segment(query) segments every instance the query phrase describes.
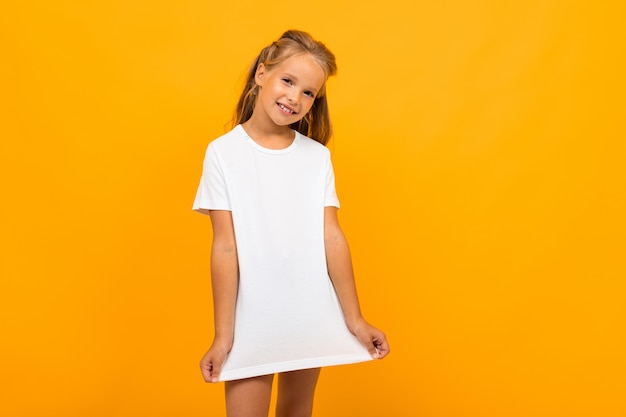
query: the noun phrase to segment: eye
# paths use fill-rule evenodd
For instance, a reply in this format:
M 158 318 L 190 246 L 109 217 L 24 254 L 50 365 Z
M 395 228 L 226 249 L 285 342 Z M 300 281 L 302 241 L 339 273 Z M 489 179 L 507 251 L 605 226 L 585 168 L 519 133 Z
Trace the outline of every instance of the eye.
M 309 91 L 305 91 L 304 94 L 312 98 L 315 98 L 315 94 L 313 92 Z
M 293 83 L 291 79 L 286 77 L 281 79 L 283 80 L 282 81 L 289 85 L 292 85 Z

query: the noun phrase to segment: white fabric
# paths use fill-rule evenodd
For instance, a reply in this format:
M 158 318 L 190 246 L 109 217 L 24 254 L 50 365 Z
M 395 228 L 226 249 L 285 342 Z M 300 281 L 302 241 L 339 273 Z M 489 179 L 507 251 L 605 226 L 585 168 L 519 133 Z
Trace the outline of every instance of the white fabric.
M 371 359 L 369 353 L 348 330 L 326 266 L 323 230 L 325 206 L 340 206 L 335 192 L 334 177 L 329 151 L 321 144 L 296 132 L 295 140 L 288 148 L 277 150 L 263 148 L 248 136 L 242 126 L 238 125 L 233 130 L 210 143 L 205 157 L 203 173 L 194 204 L 193 210 L 208 209 L 231 210 L 238 250 L 240 276 L 235 318 L 234 345 L 223 367 L 220 379 L 224 381 L 293 370 L 359 362 Z

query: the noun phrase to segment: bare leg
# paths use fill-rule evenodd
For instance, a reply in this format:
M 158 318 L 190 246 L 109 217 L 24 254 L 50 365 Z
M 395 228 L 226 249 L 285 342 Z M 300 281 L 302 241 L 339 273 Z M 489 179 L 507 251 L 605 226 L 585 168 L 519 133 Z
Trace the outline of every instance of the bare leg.
M 278 378 L 278 397 L 277 402 L 276 417 L 311 417 L 312 413 L 314 394 L 315 389 L 321 368 L 310 369 L 281 373 Z
M 271 395 L 273 375 L 262 376 L 232 381 L 227 381 L 225 385 L 227 417 L 268 417 Z

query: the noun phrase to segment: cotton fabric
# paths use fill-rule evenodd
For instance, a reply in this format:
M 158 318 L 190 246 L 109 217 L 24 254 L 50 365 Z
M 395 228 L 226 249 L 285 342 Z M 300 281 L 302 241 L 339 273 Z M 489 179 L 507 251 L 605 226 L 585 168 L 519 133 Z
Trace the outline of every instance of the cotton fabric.
M 324 206 L 339 207 L 329 150 L 319 143 L 297 132 L 291 145 L 284 149 L 274 150 L 262 147 L 249 137 L 241 125 L 237 125 L 233 130 L 210 143 L 205 156 L 202 176 L 192 209 L 228 210 L 232 212 L 239 262 L 239 285 L 235 314 L 234 344 L 222 369 L 220 379 L 224 381 L 293 370 L 352 363 L 371 360 L 369 353 L 347 329 L 338 299 L 327 270 L 324 241 Z

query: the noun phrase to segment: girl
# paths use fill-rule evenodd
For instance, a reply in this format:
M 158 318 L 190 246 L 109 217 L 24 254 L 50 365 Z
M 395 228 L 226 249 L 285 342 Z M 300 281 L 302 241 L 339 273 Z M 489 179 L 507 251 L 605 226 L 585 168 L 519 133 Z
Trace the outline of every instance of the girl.
M 338 202 L 329 152 L 325 146 L 332 133 L 325 92 L 325 81 L 336 72 L 335 56 L 321 43 L 314 40 L 306 32 L 286 31 L 280 39 L 263 49 L 250 69 L 245 87 L 237 106 L 234 129 L 209 144 L 205 158 L 202 177 L 193 208 L 210 216 L 213 229 L 211 265 L 215 326 L 214 342 L 199 364 L 206 382 L 225 381 L 227 417 L 267 417 L 274 375 L 278 373 L 277 417 L 310 416 L 320 367 L 383 358 L 390 352 L 385 335 L 362 318 L 356 291 L 349 249 L 337 217 Z

